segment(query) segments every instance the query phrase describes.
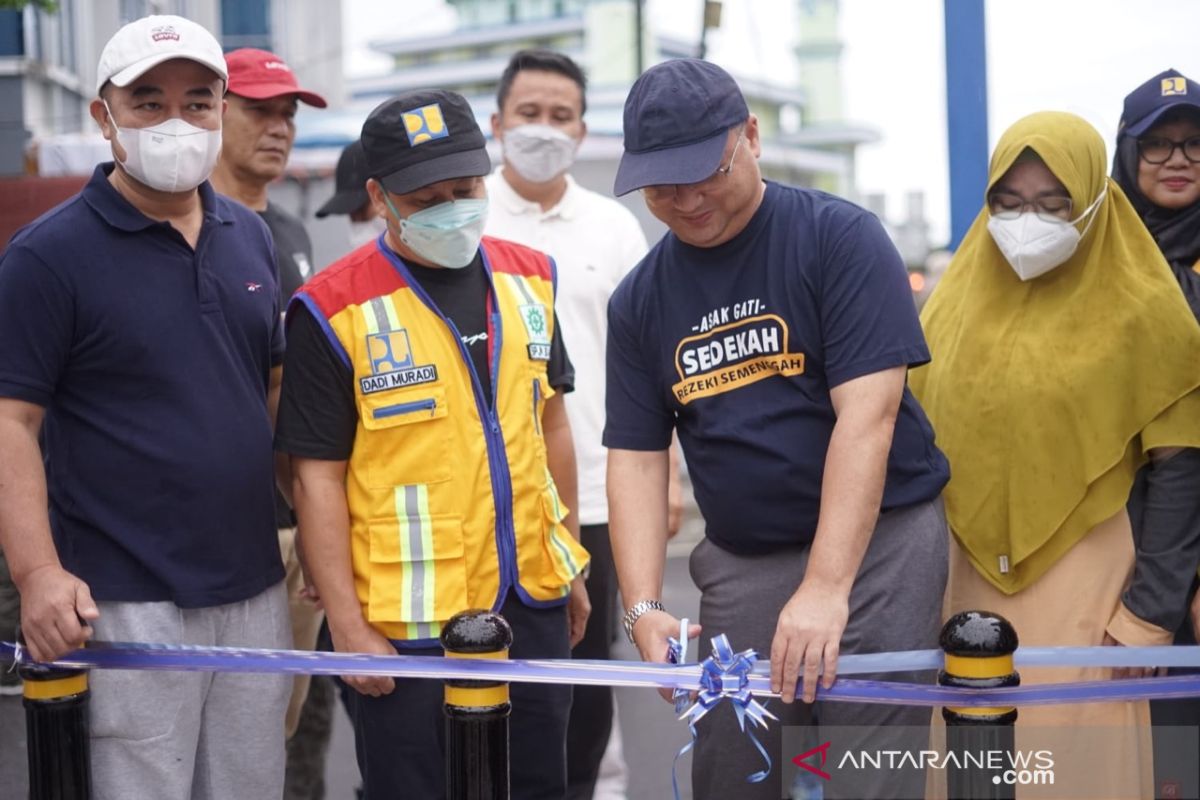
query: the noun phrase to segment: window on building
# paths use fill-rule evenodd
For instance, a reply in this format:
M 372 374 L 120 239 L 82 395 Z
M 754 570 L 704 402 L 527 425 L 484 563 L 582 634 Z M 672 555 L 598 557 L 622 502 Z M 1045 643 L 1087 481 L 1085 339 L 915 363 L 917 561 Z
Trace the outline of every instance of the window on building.
M 0 56 L 18 56 L 25 54 L 24 28 L 22 11 L 17 10 L 0 10 Z
M 270 0 L 221 0 L 221 22 L 222 44 L 226 51 L 246 47 L 272 49 L 270 30 Z
M 523 21 L 531 21 L 548 19 L 560 15 L 562 3 L 558 0 L 518 0 L 515 11 L 517 18 Z
M 515 20 L 515 1 L 502 2 L 498 0 L 464 0 L 455 4 L 459 17 L 460 26 L 464 28 L 484 27 L 503 24 Z
M 77 0 L 60 0 L 58 16 L 59 59 L 58 63 L 70 72 L 75 72 L 78 68 L 76 45 L 76 10 Z

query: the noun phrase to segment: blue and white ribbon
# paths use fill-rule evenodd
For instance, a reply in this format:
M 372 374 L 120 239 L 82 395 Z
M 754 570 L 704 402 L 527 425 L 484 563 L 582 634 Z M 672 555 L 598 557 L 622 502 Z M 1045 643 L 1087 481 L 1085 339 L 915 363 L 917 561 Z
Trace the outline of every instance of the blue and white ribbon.
M 748 776 L 748 781 L 763 781 L 771 770 L 771 760 L 752 730 L 775 718 L 756 698 L 779 696 L 771 691 L 769 664 L 760 663 L 753 649 L 735 653 L 724 634 L 713 639 L 713 655 L 700 664 L 686 664 L 688 620 L 684 619 L 678 640 L 670 639 L 669 663 L 574 660 L 475 660 L 405 655 L 379 655 L 153 644 L 94 642 L 59 659 L 53 666 L 82 669 L 122 669 L 341 675 L 382 675 L 399 678 L 455 679 L 616 686 L 640 686 L 671 689 L 679 717 L 687 721 L 693 739 L 677 753 L 671 776 L 678 797 L 675 769 L 681 756 L 693 748 L 696 734 L 695 723 L 723 700 L 732 701 L 739 724 L 763 756 L 767 768 Z M 838 665 L 839 678 L 830 689 L 817 688 L 817 700 L 930 706 L 999 707 L 1200 697 L 1200 674 L 1136 679 L 1044 684 L 983 690 L 840 677 L 844 675 L 931 671 L 943 667 L 943 654 L 936 650 L 841 656 Z M 1200 646 L 1128 647 L 1019 648 L 1014 657 L 1016 667 L 1200 667 Z M 0 662 L 36 663 L 20 645 L 0 641 Z
M 712 638 L 713 655 L 701 664 L 700 688 L 695 701 L 680 717 L 688 722 L 689 728 L 695 737 L 694 724 L 725 699 L 732 704 L 740 727 L 763 757 L 766 765 L 764 769 L 747 776 L 747 782 L 760 783 L 769 775 L 772 764 L 770 757 L 753 732 L 754 727 L 767 728 L 767 719 L 778 719 L 755 698 L 749 687 L 751 674 L 758 657 L 753 648 L 734 653 L 725 633 Z M 752 724 L 748 729 L 747 720 Z
M 399 678 L 461 679 L 537 683 L 651 687 L 698 693 L 702 688 L 704 665 L 561 659 L 529 660 L 474 660 L 405 655 L 381 655 L 133 643 L 92 642 L 54 662 L 55 666 L 83 669 L 123 669 L 339 675 L 382 675 Z M 838 663 L 838 678 L 832 688 L 816 690 L 819 700 L 938 706 L 984 707 L 1118 701 L 1200 696 L 1200 675 L 1046 684 L 987 690 L 964 689 L 911 683 L 852 679 L 843 675 L 936 670 L 943 666 L 940 650 L 841 656 Z M 1184 667 L 1200 668 L 1200 646 L 1143 647 L 1021 648 L 1015 654 L 1015 666 Z M 769 664 L 753 662 L 746 679 L 746 690 L 755 697 L 771 697 Z M 12 643 L 0 642 L 0 661 L 35 663 L 27 651 Z
M 722 634 L 712 639 L 713 655 L 700 664 L 699 690 L 694 691 L 681 687 L 675 688 L 672 694 L 676 714 L 687 723 L 691 739 L 677 752 L 672 765 L 672 785 L 676 800 L 680 798 L 677 775 L 677 770 L 680 758 L 693 749 L 697 738 L 696 722 L 723 700 L 729 700 L 733 705 L 740 728 L 749 738 L 766 762 L 766 768 L 747 776 L 747 782 L 762 782 L 771 772 L 771 759 L 752 731 L 753 726 L 767 727 L 766 718 L 778 719 L 754 698 L 748 687 L 757 657 L 756 651 L 750 649 L 734 654 L 726 635 Z M 667 659 L 670 664 L 683 665 L 686 661 L 688 642 L 688 618 L 680 621 L 679 638 L 669 637 Z M 745 725 L 748 718 L 751 722 L 751 730 Z

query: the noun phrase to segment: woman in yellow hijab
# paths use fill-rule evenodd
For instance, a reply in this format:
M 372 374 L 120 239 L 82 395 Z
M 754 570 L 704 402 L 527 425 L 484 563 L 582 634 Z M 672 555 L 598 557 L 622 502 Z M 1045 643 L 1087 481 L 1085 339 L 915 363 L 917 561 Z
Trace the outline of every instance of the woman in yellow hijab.
M 911 383 L 951 463 L 952 477 L 944 495 L 953 540 L 945 613 L 982 608 L 1009 618 L 1025 646 L 1169 645 L 1171 633 L 1133 615 L 1120 600 L 1134 573 L 1135 549 L 1125 504 L 1139 466 L 1200 442 L 1200 330 L 1157 246 L 1120 188 L 1107 177 L 1103 139 L 1085 120 L 1067 113 L 1041 112 L 1017 121 L 1001 138 L 992 157 L 986 202 L 921 316 L 933 361 L 912 373 Z M 1076 796 L 1153 797 L 1147 703 L 1142 702 L 1020 708 L 1017 747 L 1036 734 L 1052 744 L 1057 764 L 1069 770 L 1072 747 L 1099 793 Z M 1025 670 L 1024 683 L 1110 678 L 1110 668 Z M 1043 726 L 1122 726 L 1100 735 L 1061 739 Z M 1085 775 L 1056 772 L 1057 782 L 1081 789 Z

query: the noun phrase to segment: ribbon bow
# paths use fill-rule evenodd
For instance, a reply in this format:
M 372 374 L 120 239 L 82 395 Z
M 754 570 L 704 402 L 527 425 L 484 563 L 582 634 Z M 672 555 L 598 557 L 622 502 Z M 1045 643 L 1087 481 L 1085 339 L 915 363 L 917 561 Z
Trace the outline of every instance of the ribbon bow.
M 693 748 L 696 740 L 696 722 L 726 698 L 733 704 L 740 729 L 748 736 L 765 761 L 765 769 L 747 776 L 747 782 L 756 783 L 763 781 L 770 773 L 772 762 L 764 747 L 755 736 L 752 729 L 756 726 L 767 727 L 767 719 L 778 719 L 754 698 L 748 687 L 749 679 L 758 657 L 753 648 L 734 653 L 726 635 L 722 634 L 711 639 L 713 655 L 701 664 L 700 690 L 691 706 L 687 707 L 688 691 L 678 689 L 672 694 L 679 718 L 687 722 L 692 738 L 676 755 L 672 775 L 676 799 L 679 795 L 675 774 L 675 768 L 680 757 Z M 687 619 L 681 622 L 680 640 L 669 639 L 668 661 L 681 664 L 686 654 Z M 752 722 L 749 730 L 746 724 L 748 718 Z

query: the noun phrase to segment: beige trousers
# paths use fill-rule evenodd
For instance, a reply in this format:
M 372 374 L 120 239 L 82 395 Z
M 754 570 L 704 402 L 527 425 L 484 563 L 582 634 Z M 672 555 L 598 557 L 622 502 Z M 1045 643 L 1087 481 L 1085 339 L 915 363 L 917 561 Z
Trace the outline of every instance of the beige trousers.
M 1132 575 L 1134 560 L 1133 537 L 1125 510 L 1095 527 L 1033 584 L 1012 596 L 1002 593 L 980 575 L 956 541 L 951 541 L 949 578 L 944 609 L 946 618 L 965 609 L 995 612 L 1009 620 L 1017 631 L 1020 646 L 1101 646 L 1106 630 L 1127 645 L 1169 644 L 1169 634 L 1140 622 L 1125 609 L 1119 600 Z M 1153 798 L 1153 760 L 1148 702 L 1143 701 L 1019 707 L 1015 742 L 1019 751 L 1048 750 L 1054 754 L 1055 786 L 1018 786 L 1017 798 Z M 1110 668 L 1031 668 L 1020 670 L 1022 685 L 1105 680 L 1112 678 Z M 932 781 L 930 797 L 945 797 L 944 785 L 936 790 Z M 941 728 L 940 712 L 934 717 Z
M 285 582 L 287 591 L 289 611 L 295 650 L 311 650 L 315 648 L 319 632 L 325 613 L 314 607 L 313 603 L 299 594 L 305 585 L 295 544 L 296 528 L 278 528 L 280 550 L 286 572 Z M 297 728 L 302 707 L 307 696 L 311 679 L 310 675 L 297 675 L 294 679 L 285 719 L 285 736 L 290 739 Z

